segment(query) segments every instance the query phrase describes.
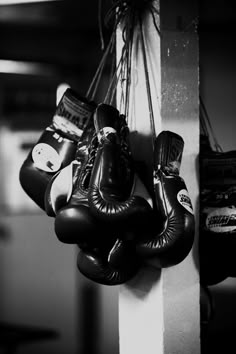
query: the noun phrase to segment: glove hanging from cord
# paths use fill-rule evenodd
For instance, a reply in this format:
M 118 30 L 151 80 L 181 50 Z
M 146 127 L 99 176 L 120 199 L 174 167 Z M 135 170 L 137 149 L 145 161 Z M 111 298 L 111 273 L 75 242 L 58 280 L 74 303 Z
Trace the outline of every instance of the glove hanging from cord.
M 171 131 L 162 131 L 157 137 L 156 135 L 150 84 L 148 66 L 145 48 L 142 20 L 140 19 L 139 23 L 140 29 L 140 38 L 143 57 L 145 77 L 152 134 L 154 161 L 153 172 L 154 204 L 155 222 L 153 228 L 154 231 L 144 233 L 137 243 L 137 253 L 146 260 L 148 259 L 155 258 L 155 263 L 162 267 L 167 267 L 178 264 L 185 259 L 192 247 L 194 242 L 195 222 L 191 201 L 189 197 L 186 185 L 182 177 L 179 175 L 183 152 L 184 142 L 181 136 Z
M 121 231 L 121 233 L 129 231 L 133 233 L 144 231 L 148 227 L 153 216 L 150 197 L 144 186 L 137 175 L 134 170 L 134 165 L 129 146 L 129 131 L 124 116 L 120 116 L 118 110 L 109 105 L 102 104 L 97 107 L 94 117 L 95 127 L 98 140 L 98 148 L 91 176 L 88 198 L 91 211 L 95 217 L 111 225 Z
M 48 184 L 54 175 L 60 170 L 69 165 L 74 158 L 78 142 L 82 134 L 85 124 L 94 111 L 95 107 L 94 103 L 79 95 L 73 90 L 68 88 L 62 97 L 57 107 L 51 123 L 42 134 L 38 141 L 28 155 L 26 159 L 21 167 L 19 175 L 20 182 L 23 189 L 26 193 L 40 208 L 44 210 L 44 195 Z
M 81 273 L 88 278 L 100 284 L 107 285 L 117 285 L 125 283 L 133 277 L 138 272 L 140 265 L 140 261 L 136 253 L 135 244 L 133 240 L 125 240 L 118 238 L 114 240 L 112 238 L 107 243 L 96 247 L 81 247 L 77 257 L 77 266 Z
M 137 251 L 140 256 L 146 259 L 155 258 L 160 267 L 167 267 L 181 262 L 188 254 L 192 247 L 194 239 L 194 231 L 195 225 L 193 211 L 190 198 L 183 178 L 179 176 L 180 167 L 184 143 L 182 138 L 179 135 L 169 131 L 163 131 L 156 137 L 154 152 L 154 182 L 155 204 L 156 226 L 156 232 L 152 234 L 146 233 L 145 237 L 137 242 Z
M 79 250 L 77 262 L 77 266 L 81 273 L 90 279 L 98 283 L 108 285 L 115 285 L 123 283 L 130 279 L 138 271 L 139 263 L 134 242 L 131 240 L 123 240 L 124 236 L 120 238 L 115 235 L 116 231 L 112 225 L 108 225 L 103 221 L 97 218 L 91 213 L 88 202 L 88 196 L 90 181 L 90 177 L 97 151 L 98 143 L 94 128 L 93 119 L 91 118 L 86 127 L 78 144 L 75 159 L 72 163 L 57 174 L 52 180 L 48 186 L 45 196 L 45 208 L 49 216 L 55 216 L 55 233 L 59 240 L 64 243 L 75 244 L 79 245 Z

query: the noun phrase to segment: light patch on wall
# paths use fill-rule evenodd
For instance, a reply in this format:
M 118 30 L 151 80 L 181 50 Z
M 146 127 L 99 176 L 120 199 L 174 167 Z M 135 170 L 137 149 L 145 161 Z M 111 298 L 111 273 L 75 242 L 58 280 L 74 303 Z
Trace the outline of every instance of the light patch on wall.
M 38 75 L 49 76 L 55 74 L 54 70 L 51 68 L 49 66 L 37 63 L 9 60 L 0 60 L 0 73 L 12 74 L 31 75 Z
M 19 213 L 30 211 L 38 212 L 40 209 L 28 196 L 21 187 L 19 180 L 19 173 L 21 165 L 26 158 L 31 148 L 37 141 L 41 133 L 40 131 L 13 131 L 7 126 L 1 126 L 0 131 L 0 161 L 2 167 L 0 173 L 1 181 L 3 184 L 3 190 L 1 191 L 0 204 L 6 212 Z
M 0 0 L 0 6 L 3 5 L 15 5 L 27 3 L 32 3 L 45 2 L 60 1 L 62 0 Z

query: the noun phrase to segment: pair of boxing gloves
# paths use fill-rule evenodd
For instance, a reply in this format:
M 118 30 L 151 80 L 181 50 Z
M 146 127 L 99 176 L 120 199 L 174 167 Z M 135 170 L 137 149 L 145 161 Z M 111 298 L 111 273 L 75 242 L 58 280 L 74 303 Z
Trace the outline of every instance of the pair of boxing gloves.
M 179 175 L 179 171 L 183 148 L 183 139 L 173 132 L 162 132 L 156 139 L 154 153 L 154 179 L 153 194 L 152 198 L 136 172 L 129 145 L 129 130 L 124 116 L 114 107 L 106 104 L 97 105 L 80 96 L 71 89 L 67 89 L 58 105 L 51 124 L 45 131 L 24 162 L 20 171 L 20 183 L 27 194 L 50 216 L 55 217 L 55 232 L 60 242 L 77 244 L 79 248 L 77 263 L 78 269 L 88 278 L 102 284 L 113 285 L 124 283 L 135 275 L 144 259 L 157 258 L 161 267 L 179 263 L 186 257 L 192 247 L 194 235 L 194 219 L 191 204 L 184 181 Z
M 201 283 L 205 286 L 215 285 L 222 282 L 227 278 L 236 276 L 235 248 L 236 244 L 236 189 L 232 179 L 232 184 L 227 183 L 215 185 L 203 185 L 200 196 L 200 226 L 199 247 L 200 279 Z

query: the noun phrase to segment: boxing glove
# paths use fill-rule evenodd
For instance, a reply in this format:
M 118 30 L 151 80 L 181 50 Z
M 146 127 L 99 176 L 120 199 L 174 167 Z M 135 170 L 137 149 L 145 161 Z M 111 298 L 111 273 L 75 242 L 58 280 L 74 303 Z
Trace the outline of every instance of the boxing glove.
M 65 92 L 56 108 L 55 113 L 49 126 L 44 131 L 36 144 L 30 152 L 20 168 L 19 177 L 20 183 L 23 189 L 26 193 L 40 208 L 44 210 L 44 196 L 47 185 L 53 176 L 60 170 L 69 164 L 74 158 L 78 141 L 80 138 L 86 122 L 93 112 L 95 108 L 95 104 L 80 96 L 71 89 L 69 87 Z
M 124 116 L 119 114 L 118 110 L 111 106 L 104 104 L 99 104 L 94 115 L 94 123 L 98 140 L 98 148 L 93 167 L 90 182 L 88 198 L 90 208 L 95 217 L 106 222 L 107 224 L 111 224 L 123 233 L 123 229 L 132 232 L 147 228 L 152 214 L 152 209 L 148 198 L 144 197 L 142 193 L 145 189 L 134 170 L 134 165 L 129 146 L 129 131 Z
M 154 189 L 155 199 L 154 203 L 156 219 L 156 231 L 151 233 L 146 232 L 141 239 L 137 240 L 137 251 L 140 256 L 146 258 L 155 258 L 156 263 L 161 267 L 168 267 L 180 263 L 188 254 L 192 247 L 194 239 L 194 227 L 195 225 L 193 211 L 191 203 L 184 180 L 179 176 L 179 172 L 184 144 L 183 139 L 178 135 L 169 131 L 162 131 L 155 140 L 154 153 Z
M 49 184 L 45 194 L 45 208 L 49 216 L 55 216 L 54 228 L 56 236 L 61 242 L 66 243 L 78 244 L 80 246 L 95 246 L 105 241 L 109 231 L 104 225 L 91 214 L 88 203 L 88 194 L 91 172 L 97 149 L 97 138 L 94 132 L 94 126 L 92 118 L 91 118 L 82 135 L 77 147 L 75 159 L 71 164 L 61 171 L 52 180 Z
M 215 285 L 221 282 L 236 272 L 236 264 L 234 254 L 235 245 L 236 225 L 236 191 L 234 186 L 210 186 L 201 189 L 200 198 L 200 223 L 199 246 L 200 278 L 201 283 L 205 285 Z
M 207 333 L 207 328 L 210 322 L 213 318 L 215 313 L 215 306 L 214 299 L 209 288 L 205 286 L 201 285 L 200 286 L 200 316 L 201 330 L 201 334 L 206 335 Z
M 86 173 L 88 170 L 88 164 L 89 155 L 94 154 L 95 148 L 95 139 L 92 144 L 92 140 L 94 133 L 94 127 L 93 120 L 92 116 L 88 119 L 87 123 L 79 140 L 77 146 L 73 161 L 67 166 L 55 174 L 48 184 L 46 190 L 45 194 L 44 203 L 45 210 L 48 216 L 55 216 L 60 209 L 68 203 L 77 185 L 83 189 L 83 193 L 87 194 L 88 183 L 84 183 L 88 177 Z
M 77 266 L 81 273 L 89 279 L 97 283 L 110 286 L 122 284 L 126 282 L 136 275 L 139 269 L 140 263 L 136 253 L 134 241 L 128 240 L 123 240 L 118 238 L 114 241 L 110 241 L 105 245 L 94 248 L 80 248 L 77 259 Z
M 123 242 L 115 238 L 113 228 L 108 228 L 105 223 L 98 220 L 91 215 L 87 198 L 91 171 L 97 147 L 97 138 L 94 134 L 94 127 L 93 122 L 90 118 L 89 124 L 85 128 L 77 147 L 76 156 L 75 160 L 56 175 L 53 178 L 49 183 L 45 195 L 45 209 L 49 215 L 55 216 L 55 232 L 59 240 L 64 243 L 73 243 L 78 245 L 80 250 L 78 256 L 78 269 L 86 276 L 90 279 L 102 284 L 113 285 L 119 284 L 128 280 L 135 272 L 138 266 L 138 262 L 135 253 L 135 247 L 132 241 Z
M 44 198 L 44 208 L 47 215 L 54 218 L 58 211 L 68 203 L 72 194 L 73 188 L 73 183 L 75 171 L 78 164 L 75 159 L 72 162 L 54 175 L 48 183 L 45 191 Z
M 217 236 L 211 232 L 203 231 L 200 227 L 199 240 L 199 259 L 200 279 L 200 283 L 205 286 L 210 286 L 218 284 L 224 281 L 229 275 L 230 254 L 227 251 L 226 240 L 217 240 Z

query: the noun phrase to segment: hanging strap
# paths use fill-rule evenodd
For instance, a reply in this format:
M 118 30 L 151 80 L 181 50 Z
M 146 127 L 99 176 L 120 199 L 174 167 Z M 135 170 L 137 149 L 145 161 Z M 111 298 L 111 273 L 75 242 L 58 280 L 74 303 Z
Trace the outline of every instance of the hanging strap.
M 122 35 L 124 43 L 121 54 L 121 57 L 115 69 L 112 67 L 113 72 L 109 81 L 109 85 L 105 97 L 104 102 L 108 104 L 112 104 L 119 80 L 121 79 L 122 83 L 121 91 L 121 105 L 124 104 L 124 114 L 128 119 L 130 96 L 131 78 L 132 56 L 134 33 L 134 28 L 137 22 L 140 27 L 142 52 L 144 65 L 145 79 L 147 91 L 148 102 L 153 144 L 156 137 L 155 126 L 152 102 L 149 75 L 144 38 L 143 32 L 142 19 L 141 20 L 142 13 L 135 11 L 136 7 L 135 2 L 134 4 L 130 4 L 124 1 L 113 1 L 113 5 L 106 15 L 105 20 L 108 23 L 115 16 L 115 20 L 112 32 L 111 37 L 96 71 L 86 95 L 89 99 L 93 100 L 97 92 L 109 55 L 112 55 L 114 60 L 114 51 L 117 26 L 123 22 L 123 28 Z M 153 5 L 149 4 L 148 10 L 149 10 L 152 16 L 155 28 L 160 35 L 160 31 L 155 20 L 155 14 L 157 11 Z M 101 0 L 99 0 L 99 29 L 102 47 L 104 47 L 104 43 L 102 31 L 101 16 Z M 124 90 L 123 82 L 125 82 L 125 88 Z
M 121 56 L 120 58 L 112 79 L 109 86 L 105 99 L 105 103 L 111 104 L 113 100 L 114 95 L 116 91 L 119 80 L 121 80 L 122 85 L 121 90 L 121 100 L 120 105 L 121 107 L 123 103 L 124 107 L 124 113 L 126 117 L 128 116 L 129 106 L 130 83 L 131 77 L 131 60 L 133 43 L 134 23 L 134 14 L 131 10 L 131 8 L 128 8 L 124 18 L 118 20 L 120 24 L 120 20 L 123 26 L 122 35 L 123 40 L 124 44 L 121 51 Z M 123 83 L 126 82 L 125 89 Z M 122 108 L 120 107 L 120 112 Z
M 145 81 L 146 85 L 148 102 L 149 109 L 150 125 L 151 123 L 152 141 L 153 147 L 154 149 L 154 144 L 156 137 L 155 125 L 153 109 L 151 93 L 150 83 L 148 67 L 147 60 L 145 45 L 144 37 L 143 33 L 143 29 L 142 20 L 140 16 L 139 22 L 141 38 L 141 44 L 143 57 L 144 67 L 145 77 Z
M 127 37 L 126 39 L 127 43 L 126 68 L 126 78 L 125 99 L 125 105 L 124 103 L 125 116 L 128 117 L 129 113 L 130 94 L 131 82 L 131 78 L 132 58 L 133 43 L 134 37 L 135 17 L 135 13 L 131 11 L 131 8 L 127 17 L 126 24 Z
M 94 76 L 88 89 L 86 96 L 87 98 L 93 100 L 98 90 L 99 85 L 101 81 L 104 70 L 108 61 L 111 56 L 111 60 L 114 61 L 115 55 L 116 31 L 119 24 L 124 15 L 123 11 L 118 11 L 113 27 L 111 36 L 107 46 L 101 59 Z M 117 86 L 118 81 L 122 72 L 124 66 L 127 49 L 127 43 L 126 41 L 124 46 L 120 60 L 117 66 L 111 65 L 111 73 L 108 88 L 104 99 L 104 103 L 110 104 L 112 103 Z M 101 15 L 101 6 L 102 2 L 99 0 L 98 18 L 99 26 L 99 30 L 102 49 L 104 48 L 104 42 L 102 30 Z M 116 14 L 116 3 L 105 16 L 105 21 L 110 21 L 112 17 Z M 125 35 L 124 30 L 123 35 Z
M 101 59 L 94 76 L 93 77 L 90 85 L 87 92 L 86 97 L 89 99 L 94 100 L 94 98 L 97 92 L 99 84 L 101 80 L 102 75 L 104 71 L 104 69 L 108 60 L 109 56 L 113 51 L 115 40 L 115 31 L 113 30 L 111 37 L 107 46 Z
M 125 45 L 122 49 L 122 53 L 118 63 L 115 69 L 111 79 L 110 78 L 110 82 L 104 101 L 104 103 L 111 104 L 113 100 L 114 95 L 117 87 L 118 82 L 121 76 L 123 70 L 126 53 L 126 47 Z
M 203 135 L 207 136 L 209 140 L 210 136 L 211 137 L 214 143 L 215 150 L 218 152 L 223 152 L 223 150 L 220 144 L 219 144 L 215 135 L 214 132 L 207 110 L 203 101 L 201 97 L 200 98 L 200 125 Z

